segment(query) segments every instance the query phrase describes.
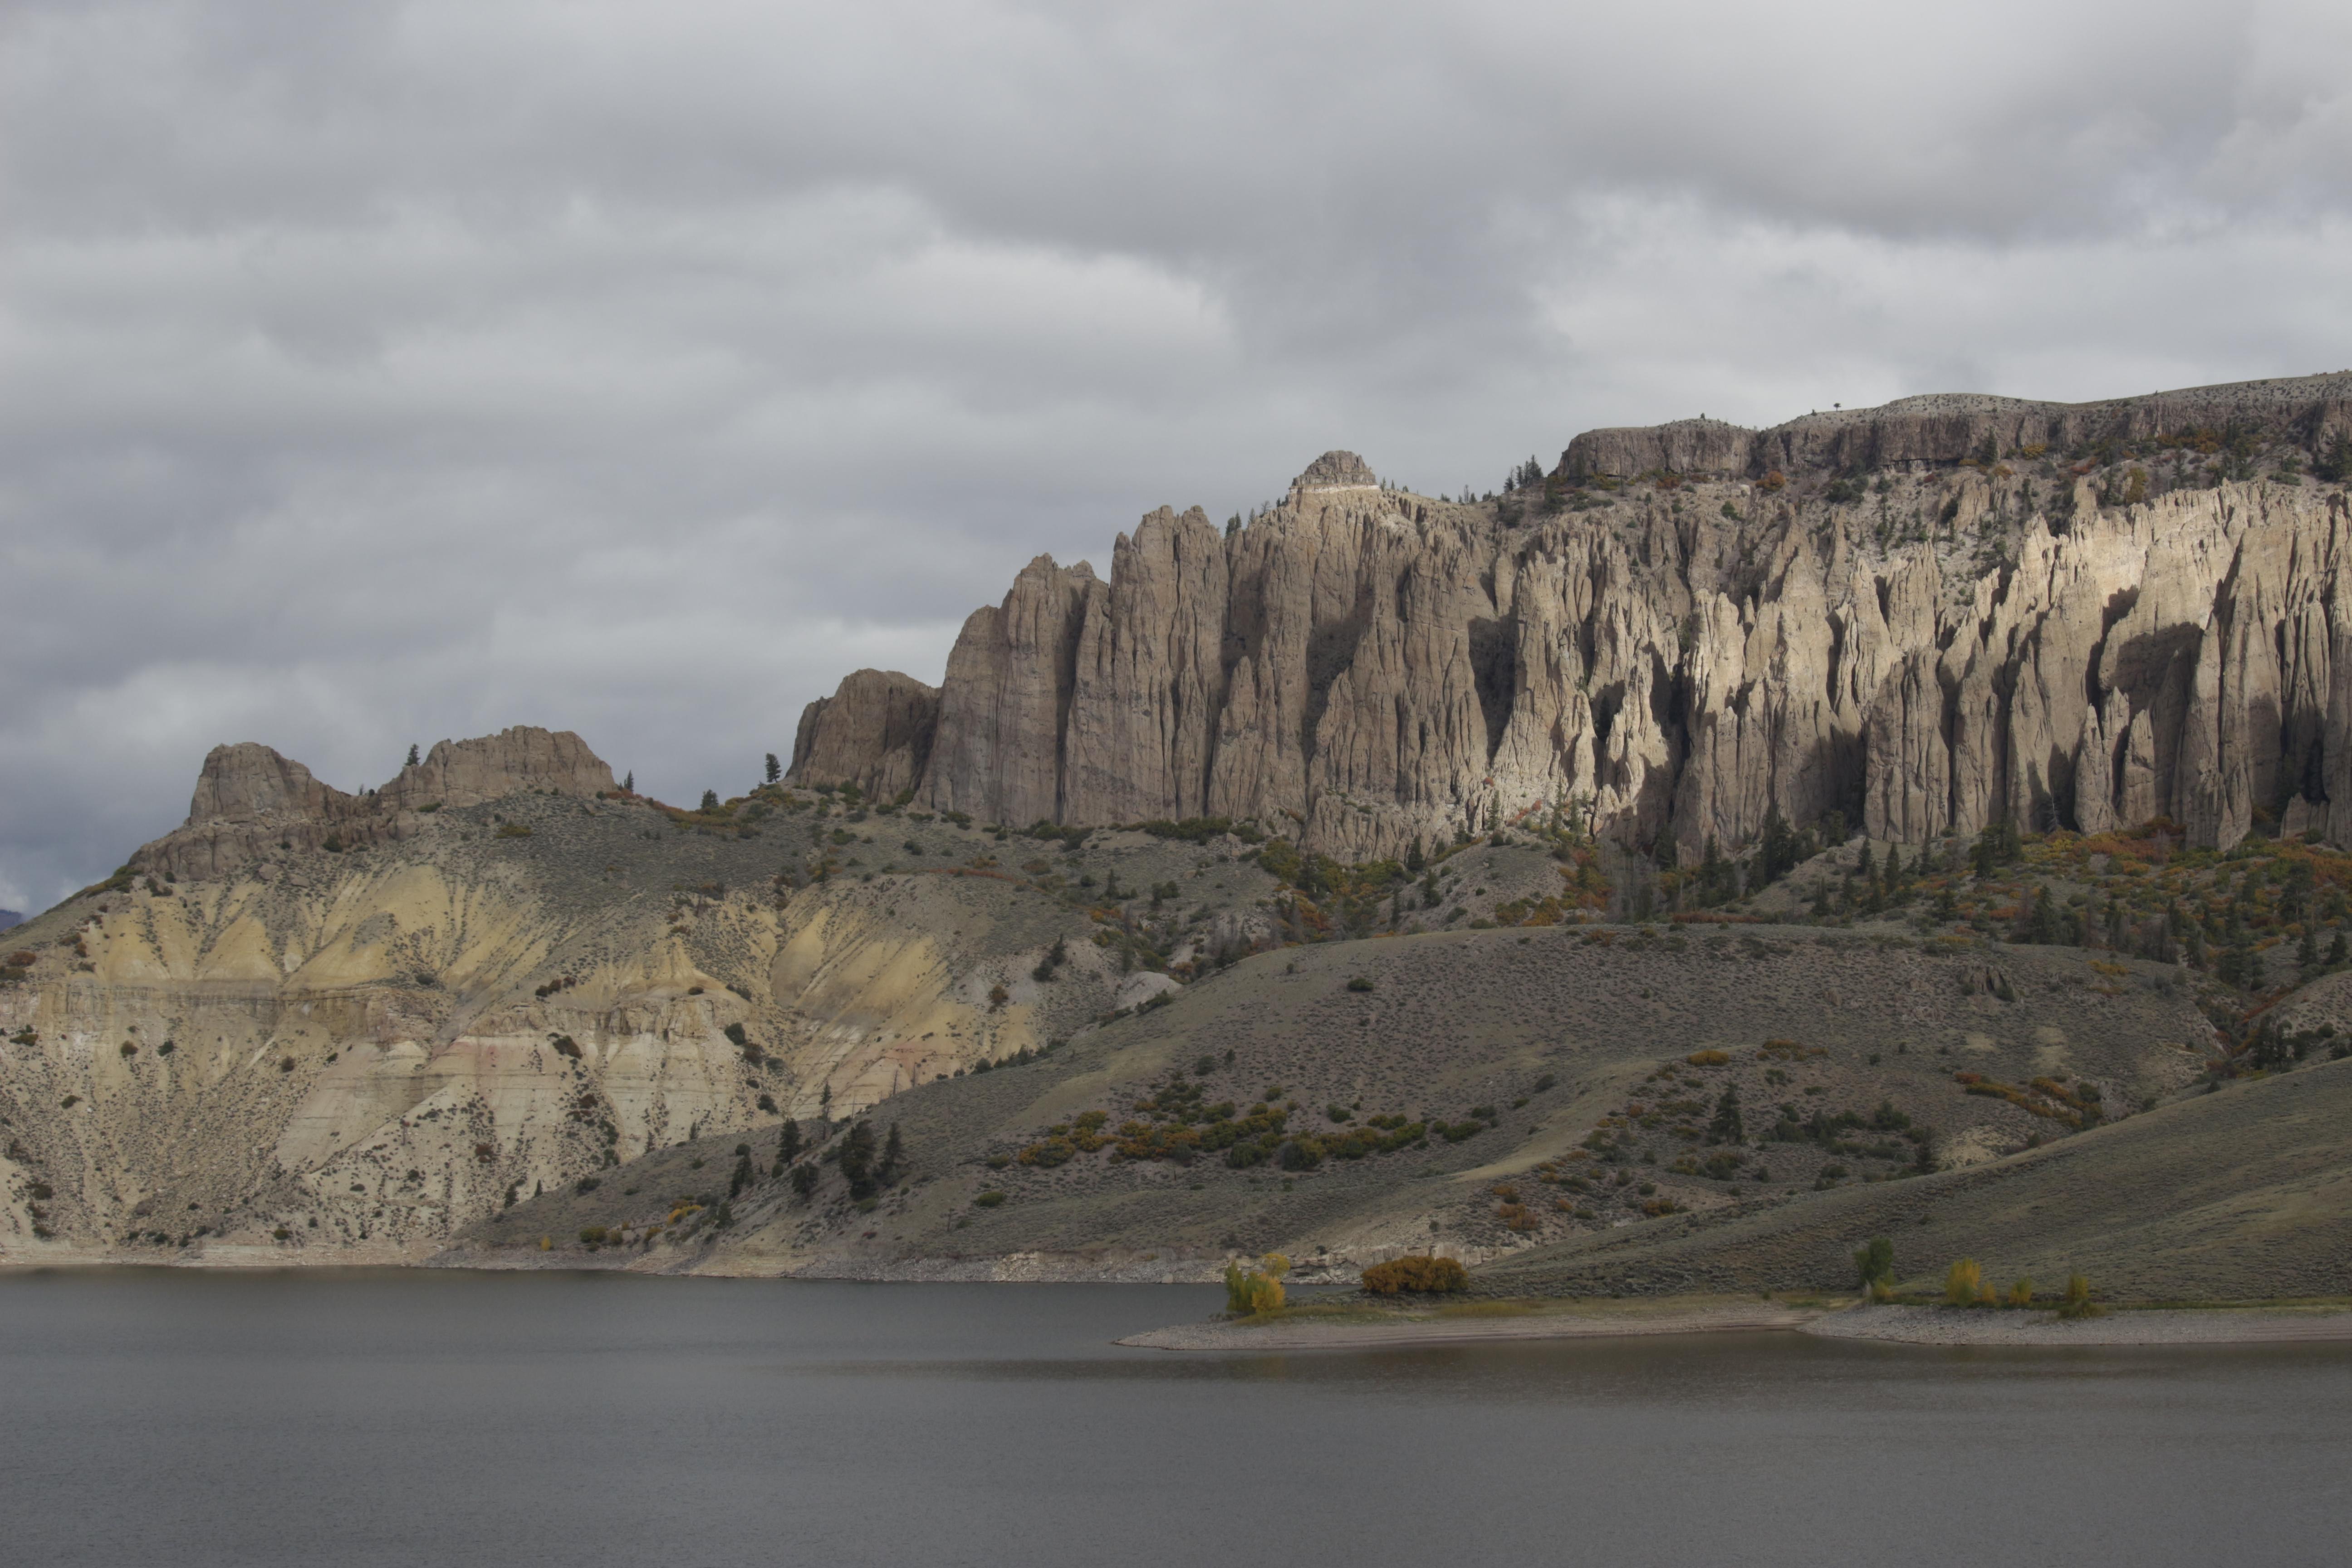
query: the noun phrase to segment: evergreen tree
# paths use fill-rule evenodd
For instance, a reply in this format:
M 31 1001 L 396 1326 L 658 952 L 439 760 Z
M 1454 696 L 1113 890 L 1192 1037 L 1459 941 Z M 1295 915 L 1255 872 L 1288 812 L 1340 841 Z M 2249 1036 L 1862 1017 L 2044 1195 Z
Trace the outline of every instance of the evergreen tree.
M 417 744 L 412 743 L 407 753 L 405 766 L 412 767 L 419 765 L 420 762 L 420 752 Z
M 1745 1142 L 1744 1124 L 1736 1085 L 1727 1085 L 1717 1102 L 1708 1130 L 1708 1142 L 1716 1144 L 1739 1144 Z
M 699 810 L 705 812 L 711 812 L 719 809 L 720 803 L 715 790 L 706 789 L 702 795 Z
M 765 783 L 772 784 L 778 783 L 781 779 L 782 770 L 776 753 L 766 753 L 764 760 Z
M 904 1162 L 904 1152 L 898 1123 L 894 1121 L 889 1127 L 877 1179 L 879 1185 L 887 1186 L 894 1183 L 901 1173 Z
M 1759 855 L 1759 865 L 1761 881 L 1766 884 L 1776 881 L 1791 870 L 1798 862 L 1796 837 L 1776 805 L 1769 808 L 1762 828 Z
M 729 1200 L 739 1194 L 753 1181 L 753 1169 L 750 1156 L 749 1145 L 738 1145 L 737 1161 L 730 1173 Z
M 1426 868 L 1427 862 L 1422 837 L 1417 835 L 1412 841 L 1404 863 L 1405 869 L 1411 876 L 1419 877 Z
M 1707 841 L 1700 869 L 1703 901 L 1719 903 L 1727 901 L 1737 897 L 1739 891 L 1739 869 L 1737 864 L 1721 854 L 1715 839 L 1711 835 Z
M 2037 889 L 2029 921 L 2028 941 L 2039 944 L 2054 944 L 2060 940 L 2060 923 L 2046 883 Z
M 2320 958 L 2315 931 L 2312 927 L 2306 926 L 2298 943 L 2297 957 L 2299 968 L 2307 973 L 2319 968 Z
M 634 773 L 631 770 L 625 776 L 622 787 L 625 793 L 634 794 Z
M 802 1144 L 797 1121 L 788 1117 L 782 1121 L 774 1165 L 774 1174 L 781 1176 L 788 1166 L 798 1157 Z
M 873 1170 L 875 1155 L 875 1139 L 869 1122 L 861 1121 L 854 1125 L 845 1139 L 836 1162 L 845 1178 L 848 1181 L 853 1197 L 862 1198 L 870 1195 L 873 1190 Z
M 2346 934 L 2339 929 L 2335 933 L 2328 951 L 2326 962 L 2330 967 L 2341 965 L 2352 960 L 2352 951 L 2348 951 Z
M 803 1163 L 793 1167 L 792 1178 L 793 1191 L 803 1200 L 808 1199 L 817 1186 L 818 1173 L 813 1163 Z

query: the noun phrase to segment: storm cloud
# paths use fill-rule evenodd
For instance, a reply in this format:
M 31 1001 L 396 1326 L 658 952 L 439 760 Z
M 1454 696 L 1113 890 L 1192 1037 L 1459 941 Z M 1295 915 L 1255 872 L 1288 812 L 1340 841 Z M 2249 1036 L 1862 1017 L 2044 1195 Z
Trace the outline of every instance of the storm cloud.
M 666 798 L 744 787 L 810 699 L 863 663 L 938 678 L 959 620 L 1039 550 L 1104 562 L 1112 534 L 1159 503 L 1245 510 L 1333 445 L 1425 491 L 1483 488 L 1584 427 L 1707 414 L 1750 423 L 1937 389 L 2077 398 L 2352 365 L 2352 14 L 2340 5 L 1141 5 L 964 4 L 18 4 L 0 28 L 0 905 L 43 907 L 178 820 L 203 752 L 219 740 L 263 740 L 349 789 L 389 777 L 409 745 L 524 721 L 570 729 Z

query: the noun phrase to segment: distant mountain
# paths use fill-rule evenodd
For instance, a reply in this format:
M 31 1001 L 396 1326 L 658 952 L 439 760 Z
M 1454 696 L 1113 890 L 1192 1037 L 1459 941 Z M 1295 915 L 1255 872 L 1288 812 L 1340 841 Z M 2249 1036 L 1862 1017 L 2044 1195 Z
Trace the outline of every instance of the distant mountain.
M 6 930 L 21 923 L 25 918 L 21 912 L 10 910 L 0 910 L 0 930 Z

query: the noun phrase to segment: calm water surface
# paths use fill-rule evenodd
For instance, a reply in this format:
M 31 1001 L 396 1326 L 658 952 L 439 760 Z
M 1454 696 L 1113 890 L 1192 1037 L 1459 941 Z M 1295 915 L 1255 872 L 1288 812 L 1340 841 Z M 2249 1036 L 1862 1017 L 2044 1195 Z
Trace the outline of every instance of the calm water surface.
M 1208 1357 L 1118 1350 L 1115 1336 L 1214 1310 L 1220 1292 L 1186 1287 L 916 1286 L 362 1271 L 260 1276 L 133 1270 L 0 1277 L 0 1561 L 30 1564 L 870 1564 L 1448 1563 L 1703 1564 L 2339 1563 L 2352 1558 L 2352 1352 L 2332 1347 L 2146 1352 L 1937 1351 L 1753 1336 Z

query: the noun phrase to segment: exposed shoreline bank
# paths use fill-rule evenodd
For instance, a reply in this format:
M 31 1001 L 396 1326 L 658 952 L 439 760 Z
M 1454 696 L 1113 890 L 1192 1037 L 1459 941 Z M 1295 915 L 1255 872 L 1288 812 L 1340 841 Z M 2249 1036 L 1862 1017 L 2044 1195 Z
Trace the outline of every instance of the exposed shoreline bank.
M 1213 1321 L 1158 1329 L 1116 1342 L 1129 1347 L 1213 1352 L 1397 1347 L 1486 1342 L 1792 1331 L 1829 1339 L 1918 1345 L 2104 1347 L 2352 1342 L 2352 1308 L 2279 1306 L 2116 1310 L 2091 1319 L 2066 1321 L 2052 1310 L 1967 1311 L 1913 1306 L 1796 1306 L 1762 1301 L 1660 1302 L 1593 1301 L 1490 1313 L 1441 1310 L 1428 1316 L 1286 1317 L 1263 1323 Z

